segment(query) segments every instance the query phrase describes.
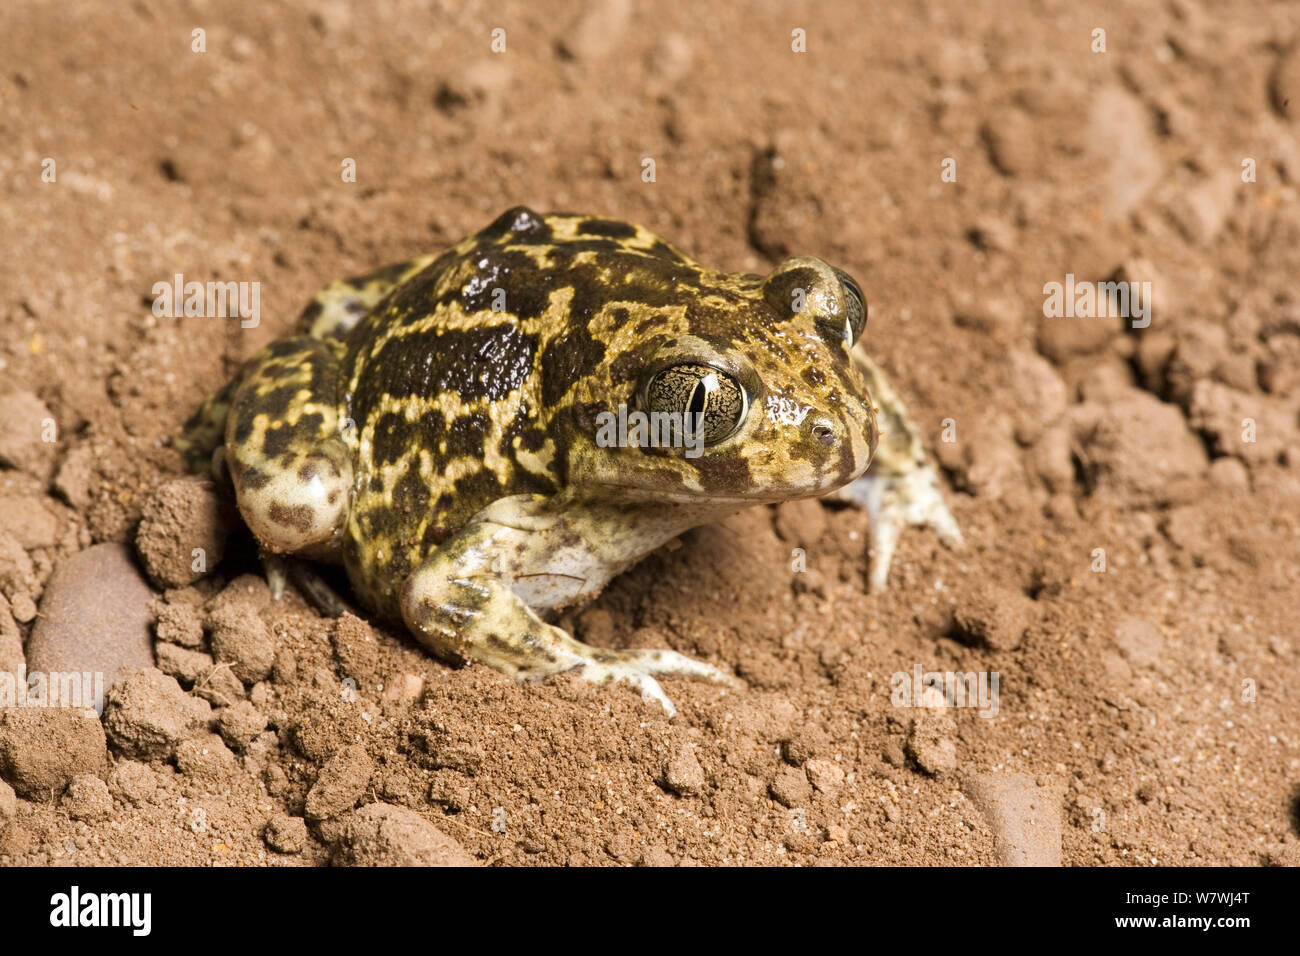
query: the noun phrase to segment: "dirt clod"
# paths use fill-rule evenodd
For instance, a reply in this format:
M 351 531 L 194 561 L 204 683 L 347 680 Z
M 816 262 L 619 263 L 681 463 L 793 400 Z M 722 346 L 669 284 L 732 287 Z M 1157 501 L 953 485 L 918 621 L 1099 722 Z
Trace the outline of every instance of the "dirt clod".
M 294 854 L 301 853 L 308 843 L 308 833 L 306 823 L 301 817 L 295 817 L 280 813 L 267 823 L 264 833 L 264 838 L 268 846 L 280 854 Z
M 140 806 L 150 802 L 157 791 L 158 783 L 155 773 L 148 764 L 132 760 L 122 760 L 113 769 L 109 776 L 108 783 L 112 796 L 126 804 Z
M 228 605 L 208 614 L 207 618 L 213 657 L 219 663 L 228 663 L 235 676 L 249 686 L 268 677 L 275 662 L 276 646 L 274 636 L 256 611 L 245 605 Z
M 1300 219 L 1300 45 L 1293 5 L 1269 0 L 1151 4 L 982 3 L 816 4 L 805 24 L 761 3 L 737 18 L 682 3 L 525 4 L 499 56 L 473 11 L 448 19 L 448 4 L 206 3 L 199 25 L 186 4 L 5 4 L 0 83 L 0 232 L 7 240 L 0 312 L 0 775 L 20 789 L 0 830 L 0 855 L 18 867 L 71 864 L 289 866 L 467 859 L 506 866 L 983 866 L 1026 858 L 1077 866 L 1293 863 L 1300 678 L 1296 529 L 1300 527 Z M 870 306 L 860 343 L 903 402 L 966 545 L 951 551 L 932 527 L 903 527 L 886 590 L 867 589 L 880 516 L 817 497 L 755 505 L 682 534 L 615 578 L 552 621 L 602 648 L 670 648 L 738 675 L 737 688 L 664 677 L 675 718 L 621 683 L 595 687 L 576 674 L 522 685 L 484 666 L 437 660 L 403 626 L 366 613 L 340 567 L 315 567 L 356 613 L 334 621 L 317 613 L 294 581 L 272 602 L 258 545 L 236 517 L 225 536 L 219 509 L 231 500 L 229 455 L 206 484 L 191 476 L 176 439 L 186 420 L 258 350 L 295 332 L 297 314 L 326 282 L 443 251 L 518 203 L 641 224 L 707 269 L 765 277 L 786 257 L 815 256 L 855 278 Z M 800 444 L 794 419 L 844 407 L 824 390 L 831 367 L 780 366 L 793 324 L 738 337 L 727 298 L 679 299 L 692 271 L 671 263 L 672 286 L 631 280 L 615 300 L 519 261 L 500 276 L 533 304 L 580 311 L 592 339 L 536 351 L 549 387 L 596 358 L 612 360 L 620 395 L 573 397 L 634 404 L 666 317 L 682 314 L 756 387 L 741 430 L 698 462 L 706 486 L 741 488 L 776 465 L 806 480 L 824 451 Z M 23 669 L 39 665 L 62 575 L 109 547 L 140 564 L 132 591 L 155 593 L 153 633 L 132 638 L 160 669 L 116 683 L 103 723 L 16 704 Z M 451 441 L 487 461 L 547 459 L 536 435 L 437 400 Z M 182 280 L 260 288 L 260 322 L 154 310 L 154 286 Z M 125 578 L 81 574 L 76 646 L 99 647 Z M 999 699 L 915 690 L 920 673 L 1000 676 Z M 114 814 L 73 820 L 69 782 L 83 774 L 107 780 Z M 590 463 L 555 461 L 566 477 L 620 480 L 633 449 L 600 449 Z M 1048 853 L 1013 855 L 1020 818 L 1061 809 Z M 326 768 L 360 746 L 374 763 L 363 790 L 334 795 Z M 1013 792 L 978 805 L 964 779 L 1021 774 L 1028 815 Z M 881 389 L 877 479 L 900 429 Z M 396 535 L 431 544 L 448 529 L 397 522 Z M 208 30 L 207 56 L 177 55 L 197 24 Z M 1072 282 L 1076 295 L 1054 316 L 1049 289 Z M 430 512 L 406 480 L 393 504 Z M 386 513 L 366 513 L 355 525 L 390 528 Z M 807 54 L 791 46 L 793 26 L 806 28 Z M 649 296 L 651 314 L 618 311 Z
M 351 813 L 344 826 L 341 839 L 334 852 L 334 861 L 337 865 L 358 866 L 474 866 L 478 862 L 454 840 L 434 827 L 412 810 L 376 802 Z
M 224 556 L 226 539 L 232 518 L 229 502 L 218 496 L 211 483 L 188 479 L 167 482 L 159 486 L 146 504 L 136 538 L 136 546 L 152 581 L 160 588 L 180 588 L 197 581 L 218 565 Z
M 364 793 L 373 769 L 373 763 L 362 745 L 352 745 L 341 750 L 323 766 L 317 779 L 306 797 L 306 819 L 315 821 L 329 818 L 352 808 Z
M 242 752 L 267 726 L 267 718 L 248 701 L 239 701 L 232 705 L 224 708 L 218 713 L 217 728 L 219 733 L 229 746 Z
M 72 819 L 89 822 L 93 822 L 106 819 L 113 813 L 113 803 L 108 786 L 100 777 L 88 774 L 80 774 L 73 778 L 62 798 L 61 805 Z
M 105 730 L 93 712 L 63 707 L 0 708 L 0 777 L 8 781 L 19 794 L 30 799 L 49 799 L 63 790 L 74 777 L 80 774 L 101 774 L 106 764 Z
M 129 672 L 110 691 L 104 713 L 104 728 L 109 740 L 117 751 L 127 757 L 144 760 L 169 758 L 181 742 L 203 731 L 210 717 L 210 708 L 207 703 L 185 693 L 175 679 L 156 669 L 150 668 Z

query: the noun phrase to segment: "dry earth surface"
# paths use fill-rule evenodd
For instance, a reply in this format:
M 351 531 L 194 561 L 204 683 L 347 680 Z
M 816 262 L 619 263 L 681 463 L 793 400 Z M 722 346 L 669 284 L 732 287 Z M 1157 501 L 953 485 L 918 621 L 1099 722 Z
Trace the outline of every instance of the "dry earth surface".
M 1300 215 L 1300 11 L 1288 2 L 985 2 L 726 4 L 346 2 L 10 3 L 0 13 L 0 227 L 7 252 L 0 287 L 0 672 L 90 670 L 109 675 L 102 720 L 68 708 L 0 709 L 0 863 L 283 865 L 463 862 L 515 864 L 1295 864 L 1300 861 L 1300 561 Z M 657 553 L 563 622 L 596 645 L 672 647 L 736 671 L 743 690 L 669 680 L 676 720 L 623 687 L 596 689 L 574 678 L 522 687 L 483 667 L 444 667 L 399 632 L 319 616 L 295 594 L 271 603 L 250 543 L 212 489 L 188 480 L 169 436 L 256 349 L 287 332 L 306 299 L 324 282 L 445 246 L 517 203 L 640 221 L 710 266 L 763 273 L 786 255 L 817 254 L 857 276 L 871 301 L 868 341 L 925 430 L 968 545 L 951 553 L 927 530 L 905 535 L 887 594 L 866 594 L 866 516 L 816 501 L 755 508 Z M 261 322 L 154 316 L 152 287 L 174 276 L 261 283 Z M 1043 286 L 1066 278 L 1149 283 L 1155 303 L 1146 329 L 1117 318 L 1045 317 Z M 893 675 L 915 670 L 998 674 L 998 708 L 898 706 Z M 201 545 L 214 566 L 196 580 L 188 556 Z

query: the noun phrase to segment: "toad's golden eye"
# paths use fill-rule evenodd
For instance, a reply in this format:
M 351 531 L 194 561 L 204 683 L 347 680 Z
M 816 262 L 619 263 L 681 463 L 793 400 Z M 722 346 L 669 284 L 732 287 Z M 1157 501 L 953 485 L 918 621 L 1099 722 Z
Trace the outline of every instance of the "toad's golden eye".
M 749 399 L 741 385 L 729 375 L 710 366 L 699 364 L 678 364 L 659 371 L 647 383 L 644 396 L 646 410 L 651 413 L 670 413 L 683 416 L 682 425 L 690 431 L 700 428 L 705 445 L 716 444 L 733 434 L 743 421 L 748 411 Z
M 835 274 L 839 278 L 845 294 L 846 311 L 844 315 L 843 336 L 847 346 L 852 347 L 864 329 L 867 319 L 867 302 L 859 286 L 850 276 L 838 269 L 834 269 Z

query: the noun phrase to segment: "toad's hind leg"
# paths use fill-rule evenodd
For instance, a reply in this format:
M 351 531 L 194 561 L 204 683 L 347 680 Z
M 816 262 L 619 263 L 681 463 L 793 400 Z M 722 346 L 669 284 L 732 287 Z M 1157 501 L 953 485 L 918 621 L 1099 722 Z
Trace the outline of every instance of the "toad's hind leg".
M 183 425 L 181 430 L 173 439 L 173 445 L 182 455 L 190 473 L 216 476 L 217 470 L 213 465 L 213 456 L 223 444 L 226 424 L 231 401 L 240 380 L 236 378 L 208 397 Z
M 342 344 L 301 336 L 270 345 L 252 357 L 231 399 L 225 434 L 226 463 L 243 519 L 265 550 L 279 554 L 293 553 L 317 560 L 337 557 L 348 506 L 352 476 L 349 451 L 341 435 L 336 393 Z
M 299 316 L 298 334 L 322 340 L 342 339 L 393 289 L 429 265 L 437 257 L 426 255 L 379 269 L 371 273 L 330 283 L 315 295 Z M 172 443 L 182 455 L 190 472 L 210 475 L 217 478 L 218 469 L 213 466 L 213 455 L 223 444 L 232 397 L 247 372 L 247 365 L 226 386 L 209 396 L 185 424 Z
M 963 543 L 960 531 L 943 498 L 935 471 L 928 462 L 920 436 L 902 401 L 881 371 L 859 345 L 852 353 L 855 364 L 864 376 L 877 411 L 881 434 L 875 456 L 866 474 L 829 496 L 865 507 L 869 515 L 871 536 L 869 590 L 880 591 L 886 589 L 892 560 L 902 529 L 907 526 L 929 526 L 936 530 L 942 542 L 949 547 L 960 548 Z
M 332 282 L 317 293 L 299 317 L 298 332 L 319 339 L 343 338 L 391 291 L 431 263 L 436 256 L 427 255 L 404 262 L 388 266 L 366 275 Z

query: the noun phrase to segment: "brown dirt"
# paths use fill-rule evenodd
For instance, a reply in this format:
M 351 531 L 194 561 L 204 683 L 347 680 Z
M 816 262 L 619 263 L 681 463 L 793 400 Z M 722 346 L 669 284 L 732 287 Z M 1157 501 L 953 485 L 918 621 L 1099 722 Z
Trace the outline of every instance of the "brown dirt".
M 46 4 L 17 0 L 0 32 L 0 224 L 7 246 L 0 300 L 0 666 L 12 669 L 53 571 L 93 543 L 125 542 L 152 568 L 159 664 L 177 679 L 126 671 L 105 717 L 109 756 L 53 721 L 1 735 L 0 817 L 0 863 L 278 864 L 478 861 L 510 864 L 873 863 L 1260 864 L 1300 861 L 1300 644 L 1296 630 L 1300 512 L 1300 216 L 1300 24 L 1285 3 L 816 3 L 787 12 L 680 3 L 400 3 Z M 969 547 L 952 554 L 928 531 L 905 536 L 887 595 L 865 595 L 865 516 L 813 502 L 755 509 L 650 558 L 567 623 L 596 644 L 668 645 L 738 671 L 740 692 L 671 680 L 677 720 L 623 688 L 597 689 L 571 678 L 523 688 L 484 668 L 447 669 L 399 634 L 320 618 L 295 596 L 274 606 L 253 579 L 247 539 L 230 538 L 226 562 L 195 583 L 167 548 L 220 512 L 201 489 L 154 491 L 183 470 L 167 436 L 246 356 L 289 329 L 304 300 L 323 282 L 444 246 L 516 203 L 638 220 L 718 268 L 765 272 L 783 255 L 818 254 L 857 276 L 872 304 L 868 340 L 926 430 Z M 1138 334 L 1114 320 L 1043 317 L 1043 285 L 1066 276 L 1154 283 L 1152 325 Z M 152 316 L 150 289 L 173 276 L 261 282 L 261 322 Z M 999 712 L 894 706 L 890 679 L 922 669 L 999 673 Z M 791 573 L 792 548 L 806 548 L 808 572 Z M 491 53 L 492 28 L 506 28 L 506 53 Z M 792 29 L 807 30 L 807 53 L 791 52 Z M 149 507 L 159 535 L 135 536 Z M 343 159 L 356 159 L 357 182 L 340 181 Z M 1089 50 L 1096 27 L 1107 30 L 1107 52 Z M 656 182 L 642 182 L 642 158 L 656 160 Z M 104 583 L 103 601 L 131 590 Z

